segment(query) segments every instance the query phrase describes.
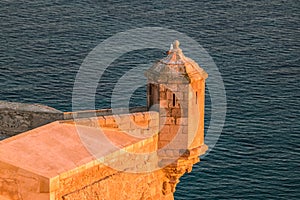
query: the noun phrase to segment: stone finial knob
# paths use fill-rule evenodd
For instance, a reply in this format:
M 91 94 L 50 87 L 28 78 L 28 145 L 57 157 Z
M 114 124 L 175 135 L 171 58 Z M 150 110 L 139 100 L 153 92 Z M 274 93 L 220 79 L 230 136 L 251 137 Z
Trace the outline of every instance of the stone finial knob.
M 177 40 L 176 39 L 173 43 L 173 48 L 175 49 L 179 49 L 180 42 Z

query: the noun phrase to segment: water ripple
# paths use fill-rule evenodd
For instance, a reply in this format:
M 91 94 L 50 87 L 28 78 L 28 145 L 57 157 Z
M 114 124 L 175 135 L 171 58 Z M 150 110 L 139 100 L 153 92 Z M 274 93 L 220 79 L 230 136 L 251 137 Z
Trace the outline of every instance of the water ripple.
M 300 37 L 299 20 L 299 2 L 295 0 L 251 1 L 232 0 L 218 1 L 163 1 L 117 1 L 104 3 L 87 1 L 28 1 L 0 1 L 0 99 L 4 100 L 33 103 L 42 103 L 64 111 L 71 110 L 71 98 L 73 85 L 76 74 L 85 56 L 99 43 L 118 32 L 132 28 L 148 26 L 161 26 L 183 32 L 195 39 L 210 53 L 219 68 L 223 78 L 226 90 L 228 107 L 225 126 L 217 145 L 201 162 L 194 166 L 194 170 L 188 175 L 182 177 L 175 194 L 176 199 L 299 199 L 300 177 L 299 167 L 300 155 L 300 126 L 299 122 L 300 88 L 299 41 Z M 162 51 L 147 49 L 124 55 L 114 62 L 106 71 L 98 85 L 96 98 L 97 108 L 109 107 L 111 93 L 119 78 L 129 70 L 140 64 L 150 63 L 162 57 Z M 145 105 L 145 88 L 139 88 L 131 99 L 131 105 Z M 207 90 L 206 97 L 206 127 L 210 118 L 211 107 Z

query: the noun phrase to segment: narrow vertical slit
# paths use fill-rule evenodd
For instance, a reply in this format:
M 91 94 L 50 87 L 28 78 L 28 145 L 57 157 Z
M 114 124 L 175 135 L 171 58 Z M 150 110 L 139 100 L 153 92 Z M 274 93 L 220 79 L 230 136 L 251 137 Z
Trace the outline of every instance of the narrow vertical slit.
M 173 94 L 173 105 L 174 107 L 176 102 L 174 101 L 176 101 L 175 96 L 175 94 Z
M 196 103 L 197 105 L 198 98 L 197 91 L 196 94 Z

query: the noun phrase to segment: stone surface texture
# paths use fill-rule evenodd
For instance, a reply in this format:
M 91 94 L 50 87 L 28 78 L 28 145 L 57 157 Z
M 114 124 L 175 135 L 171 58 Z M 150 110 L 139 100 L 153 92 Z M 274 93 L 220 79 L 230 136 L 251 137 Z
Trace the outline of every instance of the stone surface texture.
M 168 150 L 180 151 L 182 149 L 192 149 L 201 147 L 204 143 L 204 116 L 205 94 L 205 80 L 208 76 L 206 72 L 193 60 L 185 56 L 179 46 L 179 41 L 174 41 L 173 46 L 169 51 L 167 57 L 160 60 L 144 73 L 148 79 L 147 99 L 148 101 L 147 105 L 149 109 L 154 108 L 159 112 L 159 122 L 160 120 L 159 131 L 160 129 L 158 148 L 162 149 L 168 144 Z
M 0 101 L 0 138 L 4 138 L 12 136 L 32 129 L 46 124 L 58 120 L 63 119 L 63 113 L 53 108 L 46 106 L 38 104 L 30 104 L 18 103 L 12 102 Z
M 58 120 L 4 140 L 0 141 L 0 200 L 124 200 L 173 200 L 177 183 L 182 175 L 191 171 L 194 164 L 199 162 L 199 156 L 205 153 L 207 147 L 204 143 L 204 97 L 206 73 L 192 60 L 184 56 L 179 46 L 179 41 L 175 41 L 167 57 L 154 64 L 145 74 L 148 78 L 147 91 L 147 108 L 136 108 L 128 111 L 121 109 L 117 113 L 109 109 L 98 111 L 84 111 L 61 113 L 55 110 L 47 110 L 39 111 L 41 119 Z M 5 130 L 18 131 L 27 130 L 38 124 L 38 116 L 34 115 L 36 107 L 28 109 L 28 107 L 17 108 L 15 103 L 0 107 L 3 116 L 2 127 L 5 122 L 11 129 L 6 127 Z M 30 124 L 23 129 L 13 126 L 14 122 L 9 121 L 7 115 L 11 116 L 12 121 L 22 121 Z M 24 113 L 28 113 L 32 117 L 26 118 Z

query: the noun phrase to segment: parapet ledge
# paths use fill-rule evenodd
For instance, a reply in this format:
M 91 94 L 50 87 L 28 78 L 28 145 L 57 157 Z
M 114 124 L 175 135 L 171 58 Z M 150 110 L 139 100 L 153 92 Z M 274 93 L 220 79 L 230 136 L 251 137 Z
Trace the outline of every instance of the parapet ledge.
M 158 133 L 159 129 L 159 113 L 155 111 L 144 111 L 142 112 L 138 112 L 122 114 L 106 115 L 84 118 L 61 120 L 60 123 L 72 124 L 76 124 L 76 126 L 86 126 L 100 129 L 120 131 L 124 132 L 129 135 L 141 139 L 150 137 Z

